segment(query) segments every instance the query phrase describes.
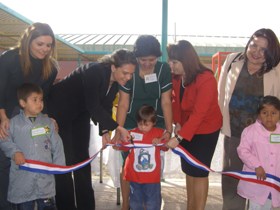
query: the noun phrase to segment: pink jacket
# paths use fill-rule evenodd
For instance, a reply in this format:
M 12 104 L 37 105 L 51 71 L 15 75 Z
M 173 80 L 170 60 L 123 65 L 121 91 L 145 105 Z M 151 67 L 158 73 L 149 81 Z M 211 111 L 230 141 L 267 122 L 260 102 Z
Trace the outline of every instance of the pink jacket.
M 243 171 L 255 172 L 256 167 L 262 166 L 267 173 L 280 177 L 280 143 L 270 143 L 270 136 L 272 133 L 268 131 L 264 128 L 260 122 L 256 121 L 255 123 L 245 128 L 241 136 L 241 140 L 240 144 L 237 149 L 238 154 L 240 158 L 244 164 Z M 237 191 L 239 195 L 245 198 L 253 200 L 255 202 L 263 205 L 267 199 L 270 192 L 272 195 L 272 204 L 275 208 L 280 206 L 280 192 L 271 187 L 259 184 L 253 183 L 248 182 L 240 180 L 239 182 Z M 276 130 L 272 134 L 280 134 L 280 125 L 278 122 Z

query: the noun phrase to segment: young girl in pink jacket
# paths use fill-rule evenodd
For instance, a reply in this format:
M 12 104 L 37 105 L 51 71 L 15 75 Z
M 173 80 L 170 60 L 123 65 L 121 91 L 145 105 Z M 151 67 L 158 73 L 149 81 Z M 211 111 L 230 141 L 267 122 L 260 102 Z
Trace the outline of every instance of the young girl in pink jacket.
M 277 97 L 271 96 L 266 96 L 261 99 L 257 110 L 258 118 L 255 123 L 245 128 L 242 133 L 240 145 L 238 146 L 237 151 L 240 158 L 244 162 L 243 171 L 255 172 L 258 180 L 266 180 L 266 172 L 275 176 L 280 177 L 280 126 L 279 122 L 280 118 L 280 101 Z M 271 187 L 255 183 L 240 180 L 238 186 L 238 194 L 243 197 L 249 200 L 249 210 L 273 210 L 280 209 L 280 192 Z

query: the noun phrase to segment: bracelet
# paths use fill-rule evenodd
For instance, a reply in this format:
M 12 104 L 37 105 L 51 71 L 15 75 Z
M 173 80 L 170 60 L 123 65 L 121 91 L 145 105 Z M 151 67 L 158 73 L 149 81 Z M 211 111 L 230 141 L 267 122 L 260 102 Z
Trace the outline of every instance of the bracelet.
M 107 130 L 103 130 L 102 133 L 102 135 L 109 133 L 109 131 Z
M 180 143 L 182 142 L 182 138 L 176 134 L 175 135 L 176 140 Z

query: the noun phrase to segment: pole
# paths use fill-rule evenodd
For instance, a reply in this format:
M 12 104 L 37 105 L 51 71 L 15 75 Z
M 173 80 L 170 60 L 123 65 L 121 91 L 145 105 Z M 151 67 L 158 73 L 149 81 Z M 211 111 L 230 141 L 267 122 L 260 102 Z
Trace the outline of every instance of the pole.
M 160 60 L 165 61 L 167 61 L 167 54 L 166 49 L 167 45 L 168 27 L 168 0 L 162 0 L 162 36 L 161 43 L 162 59 Z

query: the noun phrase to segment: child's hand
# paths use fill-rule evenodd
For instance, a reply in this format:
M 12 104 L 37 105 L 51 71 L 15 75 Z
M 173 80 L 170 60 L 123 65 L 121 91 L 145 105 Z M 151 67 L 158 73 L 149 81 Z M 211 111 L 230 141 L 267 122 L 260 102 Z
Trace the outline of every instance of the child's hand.
M 262 169 L 264 168 L 260 166 L 256 168 L 255 169 L 256 175 L 258 180 L 265 180 L 266 178 L 266 174 L 264 169 Z
M 152 144 L 155 145 L 156 145 L 161 143 L 161 138 L 155 138 L 152 140 Z
M 16 165 L 23 165 L 25 162 L 25 158 L 23 153 L 21 152 L 16 152 L 14 155 L 14 160 Z

